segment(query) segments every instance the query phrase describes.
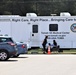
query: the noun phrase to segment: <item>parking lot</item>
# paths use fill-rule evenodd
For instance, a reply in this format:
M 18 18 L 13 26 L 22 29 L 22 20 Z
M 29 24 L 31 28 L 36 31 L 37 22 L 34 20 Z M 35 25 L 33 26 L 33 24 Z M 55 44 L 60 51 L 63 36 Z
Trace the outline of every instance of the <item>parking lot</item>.
M 35 55 L 37 54 L 33 55 L 35 54 L 29 55 L 31 54 L 27 54 L 25 55 L 21 55 L 17 58 L 10 58 L 9 60 L 5 61 L 0 61 L 0 75 L 76 75 L 76 55 L 68 54 L 59 54 L 47 55 L 41 54 L 43 55 Z

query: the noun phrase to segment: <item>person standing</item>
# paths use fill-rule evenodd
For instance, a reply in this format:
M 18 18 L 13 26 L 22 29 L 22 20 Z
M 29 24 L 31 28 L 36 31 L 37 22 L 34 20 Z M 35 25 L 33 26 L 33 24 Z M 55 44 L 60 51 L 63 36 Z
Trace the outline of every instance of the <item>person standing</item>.
M 47 41 L 48 36 L 45 36 L 45 37 L 42 44 L 43 48 L 43 53 L 44 55 L 46 51 L 46 47 Z

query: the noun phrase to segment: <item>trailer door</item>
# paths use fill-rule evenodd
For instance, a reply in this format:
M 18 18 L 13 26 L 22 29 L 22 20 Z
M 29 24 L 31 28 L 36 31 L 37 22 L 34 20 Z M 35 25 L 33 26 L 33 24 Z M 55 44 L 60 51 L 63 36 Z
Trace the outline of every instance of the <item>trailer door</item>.
M 31 38 L 31 46 L 34 47 L 38 47 L 39 45 L 39 26 L 37 25 L 32 25 L 32 29 Z

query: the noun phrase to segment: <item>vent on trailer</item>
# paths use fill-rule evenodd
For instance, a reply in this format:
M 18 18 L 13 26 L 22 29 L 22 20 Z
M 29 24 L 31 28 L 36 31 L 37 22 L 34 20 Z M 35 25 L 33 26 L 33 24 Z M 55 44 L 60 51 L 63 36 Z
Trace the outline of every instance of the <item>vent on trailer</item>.
M 37 14 L 33 13 L 28 13 L 27 12 L 26 17 L 37 17 Z
M 60 16 L 70 16 L 72 15 L 68 12 L 62 12 L 61 11 Z
M 21 17 L 18 15 L 0 15 L 0 17 Z

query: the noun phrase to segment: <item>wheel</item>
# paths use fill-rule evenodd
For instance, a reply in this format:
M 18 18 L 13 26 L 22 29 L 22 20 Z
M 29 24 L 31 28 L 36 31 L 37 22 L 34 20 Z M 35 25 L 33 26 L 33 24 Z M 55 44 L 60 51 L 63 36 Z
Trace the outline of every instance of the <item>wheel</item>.
M 5 51 L 0 51 L 0 60 L 3 61 L 10 59 L 9 58 L 9 56 L 7 52 Z
M 17 57 L 21 54 L 17 54 L 16 57 Z

